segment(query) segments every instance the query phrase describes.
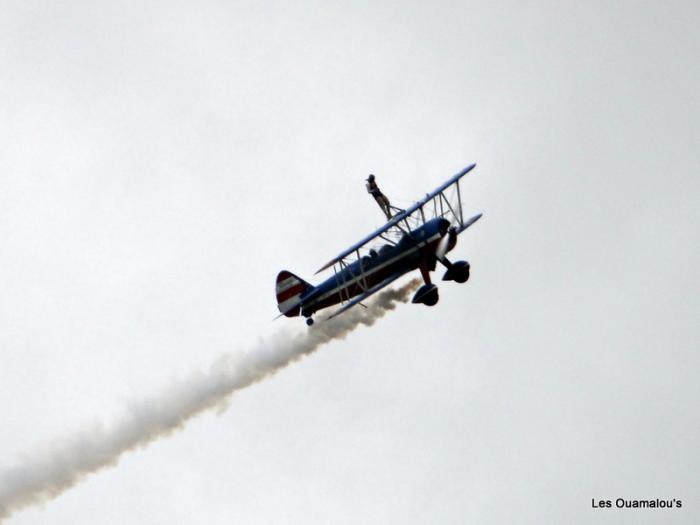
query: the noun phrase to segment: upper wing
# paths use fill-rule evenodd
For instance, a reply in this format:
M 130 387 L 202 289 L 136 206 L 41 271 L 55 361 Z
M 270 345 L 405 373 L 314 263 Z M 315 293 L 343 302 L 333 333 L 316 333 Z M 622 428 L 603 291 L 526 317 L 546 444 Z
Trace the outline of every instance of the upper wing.
M 419 209 L 444 191 L 451 185 L 456 183 L 465 175 L 474 168 L 477 164 L 472 164 L 455 175 L 439 187 L 405 210 L 398 213 L 389 221 L 383 226 L 356 243 L 342 252 L 319 269 L 316 273 L 320 272 L 335 264 L 385 232 L 391 228 L 396 226 Z
M 339 315 L 385 287 L 403 275 L 403 273 L 397 273 L 390 276 L 353 299 L 326 319 L 331 319 Z

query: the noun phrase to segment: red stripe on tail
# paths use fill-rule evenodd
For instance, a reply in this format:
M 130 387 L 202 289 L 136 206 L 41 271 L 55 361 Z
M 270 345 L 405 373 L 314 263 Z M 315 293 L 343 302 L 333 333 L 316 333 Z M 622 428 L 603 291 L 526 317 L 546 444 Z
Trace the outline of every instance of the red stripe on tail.
M 298 316 L 301 311 L 301 296 L 309 289 L 313 287 L 310 284 L 290 272 L 284 270 L 279 273 L 276 280 L 276 296 L 279 310 L 283 314 L 288 317 Z

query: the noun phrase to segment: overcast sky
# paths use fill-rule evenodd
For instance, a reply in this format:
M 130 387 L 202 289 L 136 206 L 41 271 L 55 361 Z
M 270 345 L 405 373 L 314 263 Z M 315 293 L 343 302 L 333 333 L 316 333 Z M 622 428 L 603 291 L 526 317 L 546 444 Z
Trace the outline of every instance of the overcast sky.
M 404 305 L 383 319 L 235 396 L 228 411 L 196 418 L 183 431 L 135 452 L 45 505 L 16 513 L 9 524 L 452 523 L 700 523 L 700 369 L 698 207 L 700 160 L 700 10 L 695 2 L 162 2 L 2 2 L 0 46 L 0 473 L 80 430 L 117 423 L 130 403 L 156 393 L 228 352 L 242 352 L 282 329 L 305 330 L 301 319 L 276 320 L 274 278 L 284 268 L 317 283 L 313 272 L 335 254 L 382 223 L 382 214 L 363 187 L 371 172 L 394 204 L 406 206 L 473 161 L 478 165 L 462 184 L 466 213 L 484 212 L 484 218 L 461 237 L 452 257 L 469 259 L 473 276 L 467 284 L 441 283 L 438 306 Z M 595 510 L 590 499 L 682 498 L 681 510 Z

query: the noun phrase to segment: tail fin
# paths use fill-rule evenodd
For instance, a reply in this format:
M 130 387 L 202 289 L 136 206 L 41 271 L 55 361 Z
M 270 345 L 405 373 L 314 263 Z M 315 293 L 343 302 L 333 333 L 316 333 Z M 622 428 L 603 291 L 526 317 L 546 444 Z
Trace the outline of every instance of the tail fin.
M 289 317 L 299 316 L 301 309 L 301 294 L 314 287 L 312 285 L 288 271 L 284 270 L 278 274 L 276 281 L 276 295 L 278 304 L 278 308 L 282 315 Z

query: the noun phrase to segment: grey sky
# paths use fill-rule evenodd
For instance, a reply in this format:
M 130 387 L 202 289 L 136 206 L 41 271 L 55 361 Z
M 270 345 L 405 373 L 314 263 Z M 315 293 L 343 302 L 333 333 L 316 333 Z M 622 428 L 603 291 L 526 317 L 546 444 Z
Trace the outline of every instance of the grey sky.
M 293 321 L 275 321 L 273 278 L 283 267 L 307 278 L 328 258 L 381 223 L 382 214 L 364 191 L 363 180 L 371 171 L 392 201 L 406 205 L 473 161 L 479 165 L 464 183 L 467 210 L 485 213 L 454 250 L 473 264 L 468 285 L 442 284 L 438 307 L 400 306 L 393 315 L 236 396 L 227 412 L 197 418 L 184 431 L 133 454 L 43 507 L 16 513 L 10 523 L 513 523 L 698 523 L 700 419 L 697 241 L 700 140 L 699 8 L 692 2 L 643 3 L 358 3 L 72 2 L 68 8 L 51 2 L 5 2 L 0 20 L 0 300 L 1 469 L 79 429 L 118 421 L 129 401 L 147 397 L 230 351 L 245 350 Z M 592 498 L 682 498 L 684 509 L 674 512 L 593 511 Z

